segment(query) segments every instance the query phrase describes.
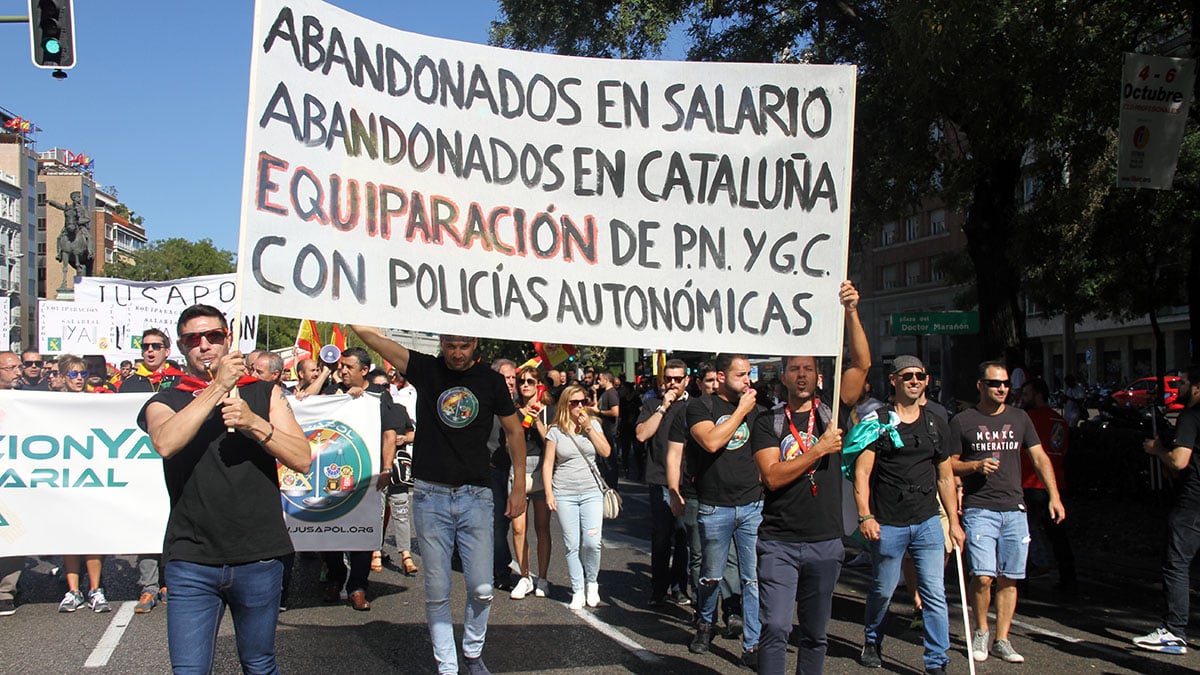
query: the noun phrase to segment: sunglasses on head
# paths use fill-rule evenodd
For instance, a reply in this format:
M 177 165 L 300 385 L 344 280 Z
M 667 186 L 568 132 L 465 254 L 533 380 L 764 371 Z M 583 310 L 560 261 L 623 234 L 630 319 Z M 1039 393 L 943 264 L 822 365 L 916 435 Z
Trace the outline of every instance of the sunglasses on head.
M 922 382 L 926 381 L 928 376 L 927 372 L 919 372 L 912 371 L 903 373 L 899 376 L 902 381 L 907 382 L 915 379 Z
M 154 342 L 156 343 L 143 343 L 141 347 L 142 351 L 155 351 L 166 348 L 166 345 L 163 343 Z
M 84 378 L 88 377 L 89 373 L 87 370 L 71 370 L 66 373 L 68 378 L 73 379 Z
M 1011 388 L 1011 381 L 1006 379 L 1005 380 L 991 379 L 985 379 L 981 381 L 989 388 L 997 389 L 1000 388 Z
M 230 333 L 225 329 L 215 329 L 207 331 L 181 334 L 178 342 L 185 348 L 190 350 L 200 346 L 202 338 L 206 340 L 211 344 L 224 343 Z

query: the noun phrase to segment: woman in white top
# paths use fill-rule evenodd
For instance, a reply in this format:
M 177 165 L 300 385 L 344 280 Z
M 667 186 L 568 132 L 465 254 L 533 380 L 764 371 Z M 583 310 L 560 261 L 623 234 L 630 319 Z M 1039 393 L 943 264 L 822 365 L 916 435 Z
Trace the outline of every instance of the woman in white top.
M 598 420 L 594 419 L 587 409 L 588 395 L 582 387 L 570 385 L 561 393 L 553 424 L 547 435 L 542 465 L 547 507 L 557 513 L 563 535 L 568 571 L 573 593 L 570 608 L 579 610 L 586 604 L 595 608 L 599 603 L 597 576 L 600 566 L 603 512 L 603 494 L 595 469 L 596 457 L 608 457 L 611 450 Z

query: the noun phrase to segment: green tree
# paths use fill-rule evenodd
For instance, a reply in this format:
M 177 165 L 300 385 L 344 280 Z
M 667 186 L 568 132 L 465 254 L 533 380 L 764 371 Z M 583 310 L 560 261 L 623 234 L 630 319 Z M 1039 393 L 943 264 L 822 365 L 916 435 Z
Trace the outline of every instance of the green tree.
M 1072 191 L 1069 177 L 1090 173 L 1106 153 L 1106 131 L 1116 126 L 1116 92 L 1122 51 L 1144 51 L 1178 34 L 1195 3 L 1183 0 L 1148 3 L 1125 0 L 1031 2 L 1024 0 L 863 0 L 754 2 L 749 0 L 651 0 L 591 3 L 587 11 L 574 11 L 549 0 L 501 0 L 502 18 L 493 25 L 492 40 L 507 47 L 633 58 L 654 55 L 664 42 L 663 22 L 687 27 L 690 59 L 725 61 L 793 61 L 859 64 L 855 143 L 853 222 L 858 231 L 869 231 L 915 208 L 920 197 L 937 194 L 963 213 L 985 355 L 1024 342 L 1024 314 L 1020 299 L 1023 266 L 1060 255 L 1062 249 L 1053 247 L 1029 252 L 1033 261 L 1018 256 L 1024 214 L 1021 198 L 1026 179 L 1041 185 L 1044 204 Z M 1054 211 L 1042 211 L 1039 226 L 1048 229 L 1077 226 L 1079 220 L 1053 221 Z M 645 24 L 626 18 L 631 12 L 649 17 Z
M 217 248 L 209 238 L 194 242 L 181 238 L 152 241 L 148 246 L 131 254 L 132 261 L 120 260 L 104 265 L 103 276 L 140 281 L 166 281 L 195 276 L 235 272 L 234 252 Z

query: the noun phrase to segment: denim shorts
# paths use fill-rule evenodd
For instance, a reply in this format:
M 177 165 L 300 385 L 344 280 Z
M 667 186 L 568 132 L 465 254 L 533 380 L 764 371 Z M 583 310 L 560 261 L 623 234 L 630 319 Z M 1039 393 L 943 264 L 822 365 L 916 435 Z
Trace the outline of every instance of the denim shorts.
M 1026 513 L 1022 510 L 1000 511 L 978 508 L 965 508 L 963 514 L 963 526 L 966 534 L 967 550 L 973 575 L 994 577 L 999 576 L 1014 580 L 1025 579 L 1026 561 L 1030 540 Z

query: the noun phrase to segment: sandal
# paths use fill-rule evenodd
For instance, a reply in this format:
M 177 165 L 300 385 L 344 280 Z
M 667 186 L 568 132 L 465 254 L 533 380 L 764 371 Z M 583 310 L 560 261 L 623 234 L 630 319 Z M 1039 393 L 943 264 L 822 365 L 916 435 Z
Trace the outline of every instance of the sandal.
M 380 572 L 383 570 L 383 566 L 382 555 L 380 551 L 375 551 L 372 555 L 370 566 L 371 571 Z
M 415 564 L 410 553 L 404 553 L 402 556 L 402 563 L 403 573 L 407 576 L 414 576 L 421 570 Z

